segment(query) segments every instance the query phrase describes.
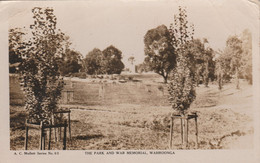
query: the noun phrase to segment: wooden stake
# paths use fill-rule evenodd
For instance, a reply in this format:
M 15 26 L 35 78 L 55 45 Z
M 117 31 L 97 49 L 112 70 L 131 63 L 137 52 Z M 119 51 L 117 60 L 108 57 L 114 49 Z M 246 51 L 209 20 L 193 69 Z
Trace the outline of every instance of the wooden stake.
M 70 112 L 69 111 L 68 116 L 69 130 L 69 137 L 71 141 L 71 129 L 70 116 Z
M 181 119 L 180 118 L 181 122 L 181 141 L 183 145 L 183 120 Z
M 186 123 L 187 123 L 185 118 L 184 120 L 183 118 L 184 123 L 183 124 L 183 140 L 184 138 L 183 142 L 184 140 L 183 147 L 186 148 L 187 144 L 187 138 L 186 140 L 187 136 L 187 134 L 186 130 L 187 132 L 186 127 L 187 126 Z
M 196 148 L 198 149 L 199 148 L 198 139 L 198 131 L 197 120 L 197 116 L 195 118 L 195 123 L 196 131 L 195 136 L 196 134 Z M 197 115 L 196 113 L 194 114 Z
M 41 151 L 42 149 L 42 144 L 43 130 L 43 125 L 42 127 L 43 124 L 41 120 L 40 125 L 40 143 L 39 147 Z
M 26 132 L 25 141 L 25 150 L 27 150 L 28 146 L 28 135 L 29 127 L 27 125 L 28 121 L 26 118 L 25 128 Z
M 66 131 L 67 125 L 67 121 L 65 121 L 64 131 L 63 142 L 63 150 L 66 150 Z
M 59 142 L 61 140 L 61 136 L 62 128 L 61 126 L 59 129 Z M 61 119 L 62 115 L 60 112 L 60 115 L 59 113 Z
M 55 142 L 57 142 L 57 134 L 56 131 L 57 133 L 56 128 L 55 126 L 54 130 Z
M 172 148 L 172 144 L 173 130 L 173 117 L 171 117 L 171 121 L 170 130 L 170 150 Z
M 49 136 L 48 149 L 49 151 L 51 148 L 51 136 L 52 128 L 49 128 Z
M 46 134 L 43 129 L 43 150 L 45 150 L 46 140 Z
M 61 138 L 62 127 L 59 127 L 59 140 L 60 142 Z
M 188 147 L 188 130 L 189 132 L 188 125 L 188 118 L 187 116 L 186 123 L 186 147 Z

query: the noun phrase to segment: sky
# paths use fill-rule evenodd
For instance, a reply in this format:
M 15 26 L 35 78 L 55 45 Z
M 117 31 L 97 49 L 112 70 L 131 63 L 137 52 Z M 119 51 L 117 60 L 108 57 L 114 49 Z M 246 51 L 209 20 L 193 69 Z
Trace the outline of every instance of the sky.
M 106 1 L 101 0 L 97 1 L 87 1 L 71 2 L 67 1 L 47 2 L 8 2 L 3 5 L 2 10 L 8 11 L 9 15 L 8 18 L 9 28 L 22 27 L 28 27 L 32 22 L 32 16 L 31 9 L 34 7 L 53 7 L 57 20 L 57 27 L 59 28 L 69 36 L 72 43 L 72 48 L 78 51 L 84 56 L 94 48 L 98 48 L 102 50 L 111 45 L 121 50 L 123 55 L 123 61 L 127 67 L 128 63 L 127 60 L 130 56 L 134 56 L 136 60 L 136 64 L 142 63 L 144 58 L 144 44 L 143 40 L 144 36 L 149 29 L 155 28 L 160 25 L 164 24 L 168 27 L 173 21 L 173 15 L 178 13 L 178 6 L 185 6 L 187 11 L 189 22 L 195 25 L 195 37 L 200 38 L 207 38 L 209 42 L 209 46 L 216 50 L 224 48 L 226 39 L 231 35 L 240 34 L 244 29 L 248 29 L 252 32 L 259 30 L 259 26 L 256 20 L 259 20 L 259 11 L 257 5 L 247 0 L 170 0 L 158 1 L 154 0 L 132 1 Z

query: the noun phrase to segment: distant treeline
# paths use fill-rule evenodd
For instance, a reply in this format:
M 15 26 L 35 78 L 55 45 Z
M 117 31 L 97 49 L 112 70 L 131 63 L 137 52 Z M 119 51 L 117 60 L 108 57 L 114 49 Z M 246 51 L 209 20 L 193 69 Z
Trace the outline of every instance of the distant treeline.
M 217 80 L 220 86 L 224 82 L 229 81 L 232 79 L 237 79 L 237 87 L 239 87 L 239 78 L 247 79 L 252 85 L 252 36 L 249 30 L 244 30 L 241 34 L 228 37 L 226 41 L 226 47 L 222 50 L 214 51 L 210 46 L 210 44 L 206 38 L 201 39 L 197 38 L 190 42 L 189 48 L 192 52 L 195 68 L 197 84 L 203 83 L 207 86 L 209 81 Z M 102 51 L 96 48 L 89 52 L 85 57 L 79 52 L 70 48 L 71 43 L 68 36 L 65 35 L 62 40 L 64 45 L 65 45 L 58 62 L 59 64 L 59 71 L 62 76 L 72 76 L 79 73 L 92 75 L 105 74 L 119 74 L 123 71 L 125 67 L 122 61 L 122 52 L 112 45 L 106 48 Z M 172 42 L 171 33 L 165 25 L 161 25 L 156 28 L 148 30 L 144 38 L 145 50 L 145 58 L 143 63 L 135 66 L 137 72 L 141 73 L 143 72 L 154 71 L 163 77 L 166 83 L 170 73 L 171 73 L 175 66 L 177 57 L 174 48 L 171 43 Z M 27 33 L 25 29 L 19 28 L 9 29 L 9 69 L 10 73 L 17 73 L 19 70 L 19 65 L 27 57 L 20 52 L 24 47 L 24 39 Z M 134 60 L 133 56 L 129 61 L 133 64 Z

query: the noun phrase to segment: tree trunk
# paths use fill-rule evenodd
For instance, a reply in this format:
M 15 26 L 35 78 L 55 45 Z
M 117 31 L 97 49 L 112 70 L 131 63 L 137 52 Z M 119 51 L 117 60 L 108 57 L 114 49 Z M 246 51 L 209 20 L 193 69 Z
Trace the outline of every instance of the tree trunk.
M 222 88 L 222 76 L 220 72 L 217 77 L 218 77 L 218 86 L 220 87 L 218 87 L 220 91 Z
M 208 61 L 206 61 L 205 69 L 204 76 L 204 81 L 205 87 L 208 87 L 209 77 L 208 63 Z
M 163 79 L 164 77 L 164 83 L 167 83 L 167 77 L 164 76 Z
M 197 66 L 196 75 L 196 86 L 198 87 L 199 86 L 200 78 L 199 71 L 200 71 L 198 67 Z
M 164 79 L 164 83 L 167 83 L 168 75 L 169 74 L 162 74 L 162 75 Z
M 236 89 L 240 89 L 239 82 L 239 77 L 238 68 L 236 66 Z

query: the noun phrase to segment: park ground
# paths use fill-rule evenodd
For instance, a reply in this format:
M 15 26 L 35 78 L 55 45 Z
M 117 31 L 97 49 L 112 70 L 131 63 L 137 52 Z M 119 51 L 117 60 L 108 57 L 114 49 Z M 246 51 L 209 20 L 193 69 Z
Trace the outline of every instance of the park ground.
M 71 108 L 71 118 L 72 138 L 68 139 L 67 150 L 121 150 L 140 149 L 144 150 L 161 149 L 169 149 L 169 138 L 171 107 L 167 101 L 167 91 L 165 86 L 160 81 L 160 76 L 154 75 L 135 75 L 132 79 L 126 83 L 114 83 L 106 86 L 104 97 L 100 97 L 91 90 L 94 86 L 90 88 L 89 83 L 98 83 L 98 81 L 86 79 L 73 79 L 74 102 L 64 106 Z M 241 80 L 241 87 L 238 91 L 233 83 L 226 83 L 220 92 L 216 84 L 211 83 L 207 89 L 203 84 L 196 88 L 197 96 L 190 109 L 191 112 L 196 111 L 198 115 L 199 143 L 199 149 L 249 149 L 253 148 L 253 137 L 254 133 L 253 120 L 253 106 L 252 102 L 253 96 L 252 86 Z M 24 99 L 23 95 L 19 93 L 17 85 L 10 83 L 10 146 L 11 150 L 19 150 L 24 149 L 25 130 L 24 125 L 26 114 L 23 105 Z M 180 133 L 180 123 L 176 121 L 174 128 L 173 141 L 173 149 L 182 149 Z M 29 142 L 28 149 L 38 149 L 39 145 L 39 131 L 35 130 L 30 130 L 29 135 Z M 189 121 L 189 149 L 195 149 L 195 128 L 193 120 Z M 62 142 L 55 142 L 52 140 L 52 149 L 62 149 Z M 134 83 L 133 79 L 137 79 Z

